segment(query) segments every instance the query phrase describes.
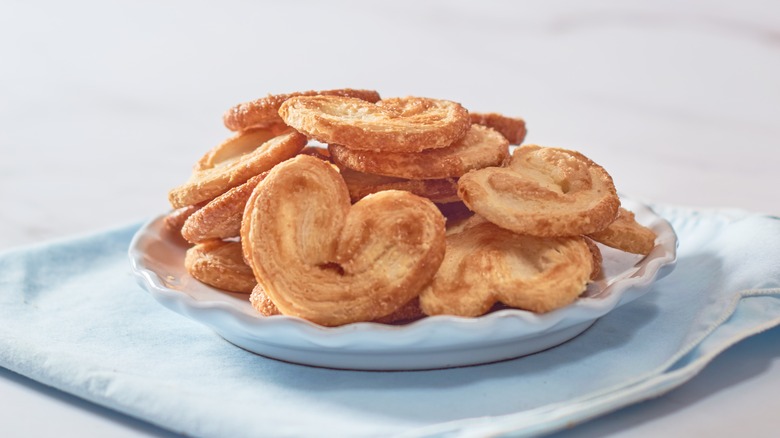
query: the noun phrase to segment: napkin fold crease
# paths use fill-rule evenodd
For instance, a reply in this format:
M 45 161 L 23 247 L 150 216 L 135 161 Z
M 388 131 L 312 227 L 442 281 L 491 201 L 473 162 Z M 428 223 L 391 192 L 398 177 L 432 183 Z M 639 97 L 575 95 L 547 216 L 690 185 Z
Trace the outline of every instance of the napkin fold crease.
M 700 338 L 681 350 L 666 363 L 643 376 L 608 389 L 564 402 L 549 405 L 515 414 L 506 415 L 502 418 L 488 417 L 451 422 L 417 429 L 398 435 L 402 437 L 435 436 L 449 436 L 456 433 L 460 436 L 499 436 L 510 433 L 514 436 L 534 436 L 564 429 L 636 402 L 659 396 L 681 385 L 691 379 L 719 354 L 743 339 L 780 325 L 780 289 L 768 289 L 743 291 L 735 295 L 730 307 Z M 769 318 L 765 323 L 756 325 L 752 315 L 744 316 L 736 315 L 742 300 L 751 297 L 771 297 L 769 304 L 746 312 L 769 313 Z M 721 330 L 716 336 L 711 336 L 716 330 Z

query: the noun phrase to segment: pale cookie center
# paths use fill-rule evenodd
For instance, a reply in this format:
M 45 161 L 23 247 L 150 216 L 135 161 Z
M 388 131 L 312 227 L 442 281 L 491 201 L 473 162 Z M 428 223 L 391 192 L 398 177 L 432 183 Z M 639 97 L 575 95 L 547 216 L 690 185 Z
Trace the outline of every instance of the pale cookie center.
M 549 201 L 547 200 L 561 201 L 565 199 L 564 194 L 566 193 L 562 186 L 546 175 L 529 171 L 532 175 L 527 176 L 516 172 L 505 171 L 493 173 L 488 176 L 487 182 L 492 189 L 499 193 L 521 199 L 528 200 Z
M 234 139 L 213 153 L 206 162 L 203 163 L 203 171 L 210 168 L 219 169 L 228 166 L 241 158 L 241 157 L 254 151 L 259 147 L 276 136 L 270 131 L 262 130 L 255 133 L 246 134 Z

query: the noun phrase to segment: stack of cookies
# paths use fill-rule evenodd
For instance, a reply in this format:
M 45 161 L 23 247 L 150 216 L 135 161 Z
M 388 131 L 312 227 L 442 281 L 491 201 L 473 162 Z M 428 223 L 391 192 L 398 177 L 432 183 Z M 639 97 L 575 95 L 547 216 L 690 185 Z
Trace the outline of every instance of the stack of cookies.
M 629 252 L 647 254 L 654 247 L 655 233 L 637 223 L 630 212 L 622 209 L 612 179 L 603 168 L 576 151 L 528 145 L 519 146 L 510 157 L 510 145 L 521 145 L 526 133 L 524 120 L 491 113 L 471 113 L 454 101 L 414 97 L 381 99 L 375 91 L 345 89 L 270 96 L 235 106 L 224 115 L 225 126 L 239 133 L 209 151 L 196 163 L 190 180 L 168 193 L 174 209 L 165 222 L 192 244 L 184 260 L 188 272 L 199 281 L 224 290 L 246 294 L 259 314 L 297 316 L 328 327 L 363 321 L 399 323 L 439 314 L 475 317 L 504 306 L 544 313 L 572 303 L 600 273 L 601 253 L 594 241 Z

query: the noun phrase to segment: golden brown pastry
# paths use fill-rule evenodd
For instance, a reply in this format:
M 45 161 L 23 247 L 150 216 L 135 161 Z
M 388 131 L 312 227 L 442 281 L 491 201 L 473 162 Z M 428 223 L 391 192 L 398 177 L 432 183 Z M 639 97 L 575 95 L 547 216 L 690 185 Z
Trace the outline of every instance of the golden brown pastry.
M 347 97 L 360 99 L 370 102 L 377 102 L 380 98 L 379 94 L 373 90 L 335 89 L 337 90 L 310 91 L 297 92 L 286 94 L 269 95 L 265 97 L 248 102 L 242 103 L 231 108 L 223 115 L 223 122 L 227 128 L 234 131 L 240 131 L 257 127 L 265 127 L 284 123 L 278 113 L 280 107 L 288 98 L 299 96 L 328 95 Z
M 506 168 L 491 167 L 470 172 L 459 179 L 459 196 L 471 210 L 503 228 L 522 234 L 538 236 L 571 236 L 592 233 L 604 229 L 616 218 L 620 204 L 612 179 L 603 168 L 578 152 L 563 149 L 526 145 L 516 149 Z
M 223 115 L 225 126 L 239 132 L 202 156 L 195 165 L 190 180 L 169 192 L 169 200 L 174 209 L 165 219 L 165 226 L 195 245 L 186 252 L 185 268 L 197 280 L 228 291 L 248 293 L 251 305 L 262 315 L 290 315 L 329 327 L 364 321 L 398 324 L 437 314 L 474 316 L 509 307 L 542 313 L 570 304 L 585 291 L 587 283 L 603 277 L 601 244 L 643 255 L 654 248 L 655 233 L 637 223 L 632 213 L 621 207 L 612 179 L 604 169 L 577 151 L 528 145 L 517 148 L 510 158 L 509 145 L 521 145 L 527 133 L 524 120 L 495 113 L 472 113 L 452 101 L 413 97 L 381 99 L 376 91 L 343 89 L 273 95 L 234 106 Z
M 507 117 L 497 113 L 476 113 L 470 112 L 470 116 L 472 124 L 477 124 L 486 126 L 496 130 L 508 140 L 510 145 L 520 145 L 524 139 L 527 132 L 524 119 Z
M 420 308 L 418 299 L 416 297 L 391 314 L 373 321 L 374 322 L 386 324 L 392 324 L 407 323 L 425 317 L 425 315 Z M 266 316 L 280 315 L 282 314 L 270 298 L 264 292 L 262 287 L 258 283 L 253 290 L 250 296 L 250 303 L 261 315 Z
M 592 256 L 592 262 L 593 266 L 591 274 L 590 279 L 595 281 L 602 276 L 603 272 L 602 273 L 603 257 L 601 251 L 597 244 L 591 239 L 587 237 L 584 237 L 584 240 L 588 246 L 591 252 Z
M 231 241 L 212 240 L 195 245 L 187 250 L 185 258 L 185 267 L 189 274 L 196 279 L 211 286 L 228 291 L 240 293 L 250 293 L 256 284 L 251 268 L 244 262 L 240 242 Z
M 306 137 L 299 133 L 292 131 L 276 136 L 272 130 L 262 129 L 255 129 L 240 133 L 219 145 L 207 153 L 198 163 L 189 181 L 169 192 L 169 200 L 174 209 L 211 200 L 232 188 L 242 184 L 252 177 L 270 169 L 275 165 L 297 154 L 306 144 Z
M 253 289 L 250 296 L 250 303 L 254 309 L 264 316 L 268 316 L 281 315 L 281 313 L 273 302 L 265 293 L 261 285 L 257 284 Z
M 404 190 L 419 196 L 427 198 L 436 203 L 460 202 L 460 199 L 457 194 L 457 180 L 453 178 L 422 180 L 414 180 L 369 174 L 352 170 L 348 168 L 342 168 L 340 172 L 345 181 L 350 194 L 350 198 L 355 202 L 370 194 L 386 190 Z
M 182 237 L 193 244 L 214 239 L 225 239 L 239 236 L 242 217 L 246 203 L 255 187 L 268 173 L 267 171 L 251 178 L 243 184 L 230 190 L 214 199 L 188 217 L 181 228 Z
M 391 314 L 413 299 L 435 274 L 444 255 L 444 218 L 432 202 L 403 191 L 386 191 L 371 195 L 351 206 L 348 190 L 338 171 L 327 163 L 307 155 L 300 155 L 275 167 L 255 189 L 246 206 L 241 231 L 244 254 L 262 288 L 283 314 L 300 317 L 322 325 L 333 326 L 360 321 L 371 321 Z
M 500 166 L 509 156 L 509 142 L 495 130 L 479 125 L 472 125 L 465 136 L 449 147 L 437 149 L 430 149 L 415 153 L 382 152 L 353 150 L 336 144 L 328 145 L 333 161 L 340 166 L 367 173 L 410 179 L 441 179 L 461 176 L 471 170 L 491 166 Z
M 445 258 L 433 281 L 420 295 L 420 304 L 425 314 L 432 315 L 444 314 L 471 317 L 483 315 L 498 302 L 513 307 L 539 313 L 550 311 L 572 303 L 585 289 L 591 274 L 593 257 L 584 239 L 578 236 L 570 237 L 542 238 L 516 234 L 484 221 L 447 236 L 447 246 Z
M 635 254 L 647 255 L 651 252 L 655 245 L 656 234 L 650 229 L 636 222 L 634 213 L 623 208 L 620 208 L 618 218 L 603 230 L 587 235 L 594 240 L 607 246 Z
M 165 216 L 164 221 L 165 226 L 168 230 L 179 233 L 187 219 L 200 208 L 203 206 L 201 205 L 190 205 L 172 211 Z
M 353 149 L 392 152 L 418 152 L 422 150 L 449 146 L 465 134 L 471 123 L 467 111 L 459 104 L 449 101 L 415 97 L 384 99 L 375 104 L 358 99 L 329 96 L 293 97 L 284 102 L 279 109 L 279 114 L 286 124 L 323 143 L 342 145 Z

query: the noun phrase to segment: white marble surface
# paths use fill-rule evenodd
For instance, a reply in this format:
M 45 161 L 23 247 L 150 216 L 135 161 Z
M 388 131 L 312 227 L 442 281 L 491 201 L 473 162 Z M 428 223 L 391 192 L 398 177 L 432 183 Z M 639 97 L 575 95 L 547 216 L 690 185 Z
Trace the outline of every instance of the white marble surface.
M 420 95 L 453 99 L 474 110 L 501 112 L 526 118 L 529 129 L 528 142 L 579 149 L 610 170 L 620 191 L 650 201 L 711 208 L 739 208 L 780 215 L 780 8 L 776 1 L 531 2 L 431 2 L 403 1 L 374 5 L 364 2 L 218 2 L 25 2 L 9 0 L 0 3 L 0 200 L 0 250 L 140 220 L 167 209 L 166 190 L 185 179 L 194 160 L 229 133 L 221 125 L 221 113 L 232 104 L 275 92 L 346 87 L 378 89 L 383 95 Z M 574 436 L 653 436 L 663 433 L 679 436 L 772 436 L 780 401 L 780 331 L 774 329 L 730 349 L 691 382 L 661 398 L 636 405 L 563 433 Z M 0 435 L 154 436 L 168 433 L 78 400 L 0 369 Z

